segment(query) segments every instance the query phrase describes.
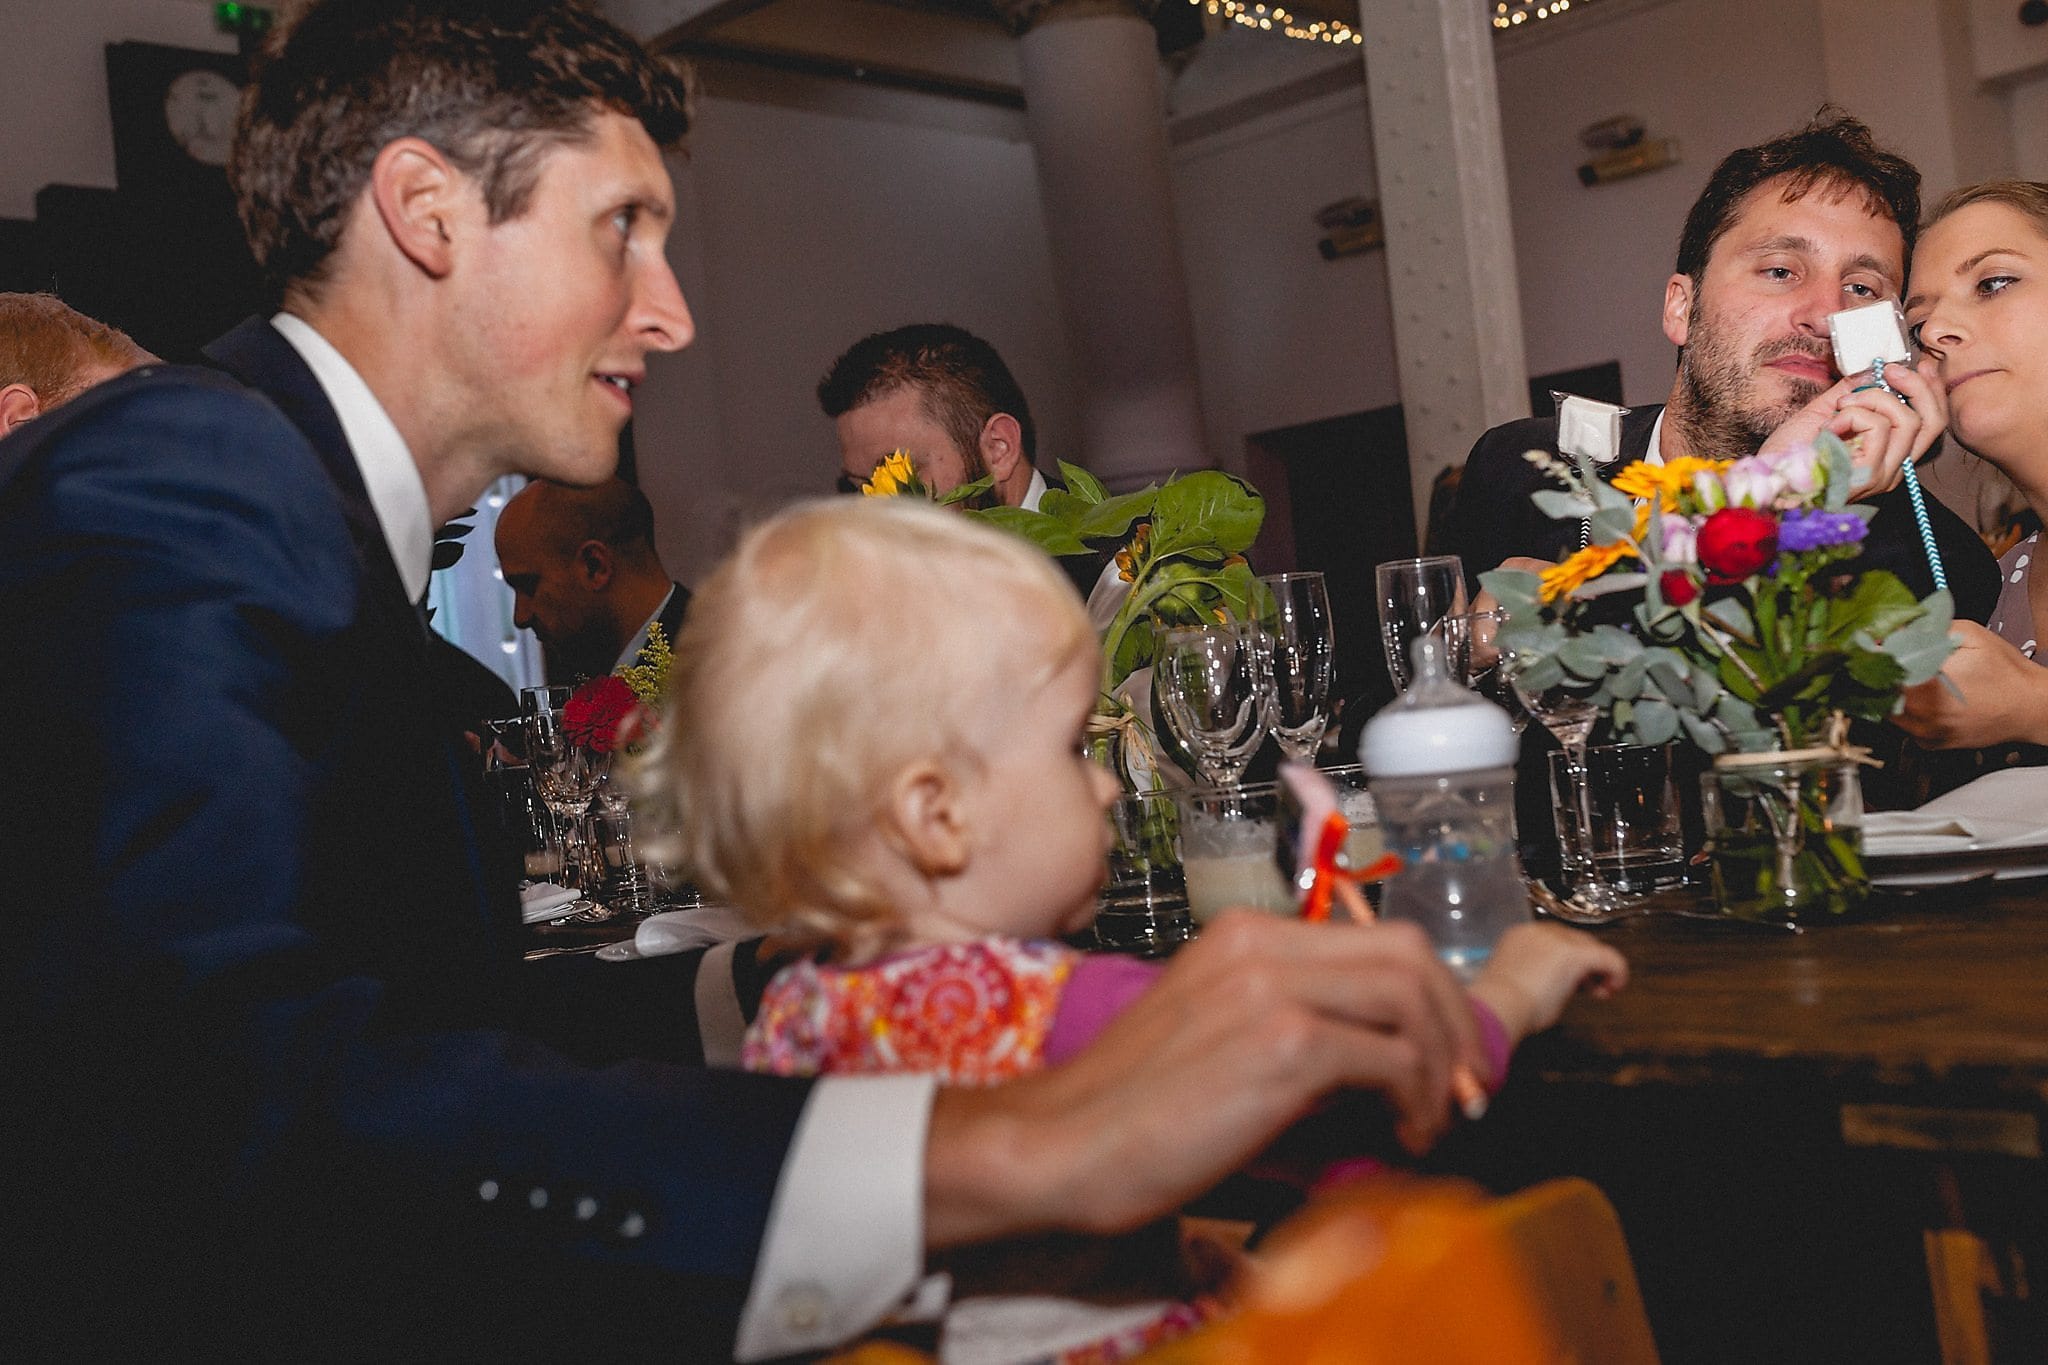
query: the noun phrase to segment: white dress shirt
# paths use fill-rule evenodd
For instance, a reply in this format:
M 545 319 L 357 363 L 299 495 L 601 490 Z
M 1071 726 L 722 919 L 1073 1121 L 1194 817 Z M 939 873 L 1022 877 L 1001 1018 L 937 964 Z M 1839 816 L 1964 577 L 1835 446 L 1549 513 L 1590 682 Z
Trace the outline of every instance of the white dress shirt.
M 923 1256 L 923 1166 L 926 1131 L 937 1084 L 929 1077 L 834 1077 L 817 1082 L 798 1123 L 776 1191 L 738 1336 L 737 1359 L 747 1361 L 824 1349 L 857 1335 L 903 1307 L 914 1290 L 920 1290 L 919 1316 L 931 1315 L 946 1293 L 939 1276 L 920 1285 Z M 432 517 L 418 466 L 388 413 L 355 367 L 309 323 L 282 311 L 271 322 L 306 362 L 336 413 L 406 592 L 416 602 L 425 594 L 431 567 Z
M 613 672 L 638 665 L 640 654 L 648 642 L 651 628 L 668 608 L 676 590 L 673 586 L 622 650 L 614 666 Z M 672 639 L 667 642 L 672 646 L 676 642 Z

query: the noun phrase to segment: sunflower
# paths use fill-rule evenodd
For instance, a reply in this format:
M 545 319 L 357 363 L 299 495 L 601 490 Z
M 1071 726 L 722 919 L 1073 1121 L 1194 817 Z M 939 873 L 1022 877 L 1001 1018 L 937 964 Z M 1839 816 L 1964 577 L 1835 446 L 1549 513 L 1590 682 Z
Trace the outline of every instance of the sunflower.
M 909 452 L 899 448 L 877 464 L 869 480 L 862 484 L 860 490 L 863 496 L 893 496 L 901 494 L 924 495 L 924 487 L 913 466 Z
M 1598 577 L 1624 558 L 1639 558 L 1635 544 L 1624 540 L 1605 545 L 1591 546 L 1579 551 L 1561 563 L 1543 572 L 1540 582 L 1541 601 L 1549 603 L 1568 595 L 1586 582 Z

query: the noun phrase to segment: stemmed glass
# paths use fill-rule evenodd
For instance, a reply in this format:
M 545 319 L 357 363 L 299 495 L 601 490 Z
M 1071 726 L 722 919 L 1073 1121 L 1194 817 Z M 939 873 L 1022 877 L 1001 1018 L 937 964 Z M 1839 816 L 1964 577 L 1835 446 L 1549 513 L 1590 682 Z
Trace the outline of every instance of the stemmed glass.
M 1240 622 L 1160 628 L 1154 638 L 1154 687 L 1171 730 L 1195 760 L 1205 780 L 1216 787 L 1236 785 L 1266 731 L 1267 651 L 1265 635 L 1254 626 Z
M 619 861 L 608 903 L 613 912 L 639 915 L 651 912 L 655 906 L 655 896 L 633 842 L 631 787 L 623 762 L 615 752 L 603 758 L 595 787 L 597 805 L 613 837 L 613 850 Z
M 1581 848 L 1593 848 L 1589 774 L 1586 763 L 1587 743 L 1600 714 L 1594 701 L 1563 686 L 1562 682 L 1542 688 L 1532 686 L 1513 668 L 1517 660 L 1504 656 L 1500 668 L 1508 670 L 1513 693 L 1527 713 L 1547 729 L 1569 756 L 1569 773 Z M 1571 889 L 1572 897 L 1582 908 L 1599 911 L 1615 910 L 1632 903 L 1635 898 L 1599 878 L 1597 867 L 1589 865 L 1581 879 Z
M 1422 636 L 1443 633 L 1447 619 L 1464 614 L 1468 609 L 1463 567 L 1457 555 L 1444 555 L 1379 563 L 1375 568 L 1378 607 L 1388 670 L 1398 692 L 1407 690 L 1409 683 L 1407 672 L 1412 641 Z
M 596 903 L 593 892 L 602 886 L 602 873 L 597 864 L 587 819 L 600 772 L 599 757 L 570 738 L 562 714 L 572 693 L 568 687 L 529 687 L 522 692 L 523 722 L 529 766 L 540 797 L 556 820 L 563 840 L 565 863 L 577 868 L 577 887 L 593 900 L 583 917 L 592 921 L 611 917 L 611 911 Z
M 1334 635 L 1331 611 L 1323 574 L 1315 572 L 1293 572 L 1260 577 L 1259 625 L 1267 637 L 1270 649 L 1268 719 L 1276 744 L 1289 759 L 1310 763 L 1329 723 L 1334 657 Z

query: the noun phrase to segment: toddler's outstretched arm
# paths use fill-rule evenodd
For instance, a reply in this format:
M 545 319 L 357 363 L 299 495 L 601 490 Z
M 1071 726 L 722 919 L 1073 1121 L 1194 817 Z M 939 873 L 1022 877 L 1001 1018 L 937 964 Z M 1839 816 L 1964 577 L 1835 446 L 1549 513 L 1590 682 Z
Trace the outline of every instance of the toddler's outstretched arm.
M 1570 996 L 1583 989 L 1599 998 L 1607 998 L 1627 984 L 1628 963 L 1617 951 L 1583 931 L 1548 922 L 1518 925 L 1505 932 L 1469 992 L 1493 1012 L 1505 1031 L 1510 1050 L 1526 1036 L 1555 1024 Z

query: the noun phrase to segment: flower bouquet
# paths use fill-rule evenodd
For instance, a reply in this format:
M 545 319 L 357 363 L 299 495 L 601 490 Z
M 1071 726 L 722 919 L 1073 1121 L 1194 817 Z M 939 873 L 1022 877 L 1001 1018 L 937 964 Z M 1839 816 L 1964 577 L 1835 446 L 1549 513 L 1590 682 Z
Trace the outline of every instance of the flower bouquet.
M 1652 746 L 1682 739 L 1715 759 L 1705 790 L 1716 896 L 1727 914 L 1793 919 L 1847 913 L 1868 889 L 1860 854 L 1861 807 L 1855 772 L 1865 755 L 1845 742 L 1849 719 L 1879 720 L 1897 708 L 1903 688 L 1935 678 L 1951 649 L 1952 603 L 1944 590 L 1918 601 L 1894 574 L 1855 565 L 1873 509 L 1847 501 L 1863 478 L 1840 439 L 1825 433 L 1813 447 L 1734 460 L 1679 458 L 1658 466 L 1636 462 L 1605 483 L 1585 459 L 1574 466 L 1542 451 L 1527 456 L 1564 486 L 1533 495 L 1549 516 L 1587 520 L 1587 547 L 1541 575 L 1498 569 L 1480 579 L 1508 614 L 1497 641 L 1520 690 L 1564 689 L 1593 701 L 1617 741 Z

